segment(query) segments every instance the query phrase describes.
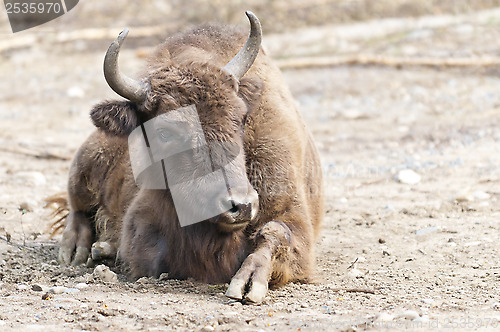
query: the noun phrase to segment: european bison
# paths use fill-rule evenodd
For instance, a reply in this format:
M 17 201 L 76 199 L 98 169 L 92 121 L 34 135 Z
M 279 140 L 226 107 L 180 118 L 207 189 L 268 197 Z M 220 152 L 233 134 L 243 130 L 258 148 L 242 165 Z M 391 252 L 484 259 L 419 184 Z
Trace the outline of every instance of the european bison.
M 262 301 L 269 286 L 279 286 L 291 281 L 308 281 L 314 261 L 313 245 L 319 230 L 323 213 L 322 174 L 317 150 L 278 69 L 261 48 L 261 25 L 254 13 L 246 12 L 251 24 L 251 32 L 243 48 L 236 54 L 245 40 L 245 33 L 237 28 L 219 25 L 208 25 L 168 38 L 151 58 L 148 72 L 141 81 L 133 80 L 120 72 L 117 63 L 119 51 L 128 31 L 124 30 L 111 45 L 104 60 L 104 73 L 109 86 L 127 100 L 102 102 L 92 109 L 91 118 L 97 129 L 79 149 L 71 165 L 68 189 L 70 210 L 59 253 L 60 263 L 77 265 L 86 262 L 92 249 L 92 259 L 102 258 L 102 250 L 113 253 L 130 269 L 132 277 L 157 276 L 166 271 L 171 278 L 191 278 L 210 283 L 230 282 L 226 296 L 256 302 Z M 131 165 L 130 137 L 137 133 L 147 141 L 143 151 L 150 151 L 155 144 L 167 152 L 181 142 L 192 148 L 170 158 L 171 168 L 167 167 L 168 160 L 151 160 L 158 172 L 141 186 L 138 175 Z M 219 214 L 182 228 L 174 200 L 196 211 L 206 206 L 223 207 Z M 200 166 L 222 171 L 227 186 L 206 182 L 199 174 Z M 155 121 L 154 128 L 146 133 L 146 123 L 176 113 L 175 122 Z M 199 122 L 203 132 L 190 131 L 194 120 Z M 177 116 L 190 107 L 195 118 Z M 190 174 L 199 180 L 194 185 L 186 186 Z M 225 158 L 214 167 L 214 159 Z M 183 180 L 170 183 L 175 176 Z

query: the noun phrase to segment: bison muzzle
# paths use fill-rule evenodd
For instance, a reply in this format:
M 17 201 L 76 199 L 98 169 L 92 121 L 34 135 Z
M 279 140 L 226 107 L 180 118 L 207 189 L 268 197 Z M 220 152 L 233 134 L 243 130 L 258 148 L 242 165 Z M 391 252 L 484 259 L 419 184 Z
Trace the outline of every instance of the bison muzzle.
M 321 166 L 315 145 L 277 68 L 261 48 L 261 25 L 255 14 L 246 12 L 252 28 L 245 44 L 245 33 L 238 28 L 220 25 L 205 25 L 167 39 L 150 58 L 147 72 L 141 80 L 133 80 L 118 69 L 118 54 L 129 30 L 124 30 L 110 46 L 104 60 L 104 73 L 109 86 L 126 100 L 101 102 L 92 109 L 91 118 L 97 129 L 78 150 L 70 170 L 68 189 L 70 211 L 60 246 L 59 259 L 61 263 L 76 265 L 107 256 L 116 256 L 130 271 L 132 277 L 168 275 L 172 278 L 191 278 L 210 283 L 230 282 L 226 296 L 261 303 L 269 286 L 279 286 L 288 282 L 309 280 L 314 262 L 313 247 L 323 217 L 323 194 Z

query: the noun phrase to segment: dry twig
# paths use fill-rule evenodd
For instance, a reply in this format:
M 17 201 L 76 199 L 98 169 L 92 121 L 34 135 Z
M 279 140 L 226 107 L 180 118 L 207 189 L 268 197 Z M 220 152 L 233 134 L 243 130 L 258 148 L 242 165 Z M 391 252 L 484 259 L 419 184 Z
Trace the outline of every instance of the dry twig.
M 46 151 L 38 151 L 25 148 L 21 147 L 7 147 L 3 146 L 5 147 L 0 147 L 0 151 L 16 154 L 28 156 L 40 159 L 51 159 L 62 160 L 66 161 L 71 159 L 70 157 L 61 155 L 54 153 Z
M 330 290 L 334 292 L 343 292 L 356 293 L 360 293 L 375 294 L 375 290 L 371 289 L 355 288 L 327 288 Z
M 366 54 L 364 55 L 352 55 L 324 57 L 306 57 L 276 60 L 280 69 L 292 69 L 315 68 L 354 65 L 373 65 L 394 67 L 413 66 L 436 67 L 457 67 L 461 68 L 470 67 L 496 67 L 500 66 L 500 57 L 450 58 L 441 58 L 419 57 L 412 58 L 408 57 L 398 57 Z

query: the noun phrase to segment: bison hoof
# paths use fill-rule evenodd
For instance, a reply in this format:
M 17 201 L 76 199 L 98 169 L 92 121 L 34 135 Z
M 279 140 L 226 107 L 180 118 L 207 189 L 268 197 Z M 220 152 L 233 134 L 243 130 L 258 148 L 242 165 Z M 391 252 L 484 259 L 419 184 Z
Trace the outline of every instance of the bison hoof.
M 267 283 L 253 282 L 249 292 L 246 294 L 245 299 L 248 301 L 255 303 L 261 303 L 264 299 L 268 289 Z
M 233 278 L 225 294 L 228 297 L 241 300 L 243 299 L 243 292 L 246 285 L 245 281 L 239 279 Z
M 271 264 L 270 258 L 265 255 L 260 255 L 257 253 L 253 253 L 246 258 L 241 267 L 232 280 L 226 292 L 226 296 L 236 299 L 248 301 L 254 303 L 261 303 L 264 299 L 268 289 L 268 280 Z
M 253 282 L 248 292 L 243 296 L 245 289 L 246 285 L 245 281 L 238 279 L 232 279 L 232 280 L 226 292 L 226 296 L 235 299 L 242 300 L 243 298 L 247 301 L 254 303 L 261 303 L 264 299 L 267 292 L 268 286 L 267 288 L 267 283 Z
M 65 247 L 61 247 L 59 250 L 58 256 L 58 260 L 60 264 L 64 265 L 68 265 L 71 263 L 72 253 L 73 255 L 73 250 L 69 248 Z
M 104 259 L 114 257 L 116 251 L 112 245 L 107 242 L 96 242 L 92 245 L 91 252 L 91 257 L 93 261 L 103 260 Z
M 77 247 L 73 260 L 72 258 L 73 254 L 73 250 L 67 247 L 61 247 L 59 251 L 58 258 L 59 263 L 65 265 L 70 265 L 75 266 L 83 264 L 86 262 L 89 255 L 89 249 L 85 247 L 81 246 Z
M 76 249 L 75 255 L 71 264 L 71 265 L 76 266 L 83 264 L 85 264 L 89 256 L 89 250 L 88 248 L 79 246 Z

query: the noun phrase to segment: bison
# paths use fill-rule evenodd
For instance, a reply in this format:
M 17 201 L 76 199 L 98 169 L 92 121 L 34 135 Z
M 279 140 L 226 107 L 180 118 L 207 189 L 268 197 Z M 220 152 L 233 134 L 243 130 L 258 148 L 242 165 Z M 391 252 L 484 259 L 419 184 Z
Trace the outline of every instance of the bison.
M 63 264 L 77 265 L 103 257 L 103 250 L 116 256 L 134 278 L 159 275 L 166 272 L 170 278 L 184 279 L 190 278 L 209 283 L 230 283 L 226 293 L 228 297 L 261 303 L 269 286 L 279 286 L 288 282 L 309 280 L 314 263 L 313 246 L 319 231 L 323 213 L 322 174 L 317 150 L 280 72 L 261 47 L 261 24 L 253 13 L 246 12 L 252 28 L 247 38 L 239 28 L 214 24 L 202 26 L 168 38 L 150 58 L 147 72 L 141 80 L 135 80 L 121 73 L 118 67 L 119 50 L 129 30 L 124 30 L 110 46 L 104 60 L 104 74 L 109 86 L 126 100 L 106 101 L 95 106 L 89 115 L 97 129 L 78 150 L 70 168 L 68 191 L 69 214 L 60 244 L 59 261 Z M 158 177 L 150 178 L 148 185 L 141 184 L 132 164 L 131 138 L 134 132 L 145 138 L 145 124 L 193 106 L 195 118 L 177 117 L 174 122 L 156 121 L 152 130 L 148 132 L 145 148 L 150 150 L 154 143 L 167 152 L 181 143 L 192 148 L 186 153 L 174 154 L 169 160 L 174 167 L 166 168 L 167 160 L 155 161 Z M 193 210 L 211 204 L 222 208 L 217 214 L 186 226 L 180 224 L 178 207 L 175 200 Z M 221 155 L 227 156 L 218 166 L 231 186 L 208 183 L 199 174 L 200 165 L 214 169 L 213 159 Z M 199 178 L 195 185 L 184 185 L 189 174 Z M 194 121 L 198 121 L 203 133 L 189 131 Z M 184 182 L 170 184 L 172 176 L 179 176 Z M 214 158 L 200 158 L 204 154 Z M 198 144 L 201 138 L 206 145 Z

